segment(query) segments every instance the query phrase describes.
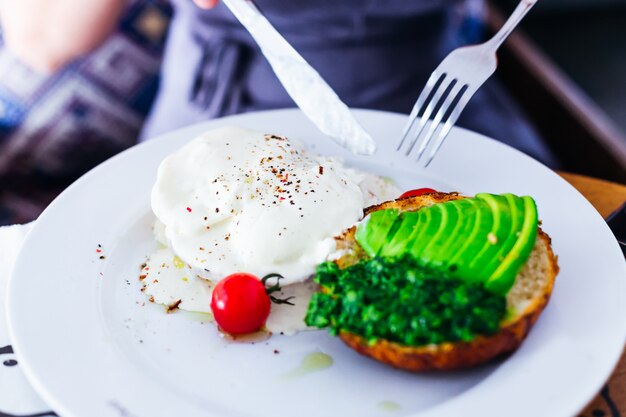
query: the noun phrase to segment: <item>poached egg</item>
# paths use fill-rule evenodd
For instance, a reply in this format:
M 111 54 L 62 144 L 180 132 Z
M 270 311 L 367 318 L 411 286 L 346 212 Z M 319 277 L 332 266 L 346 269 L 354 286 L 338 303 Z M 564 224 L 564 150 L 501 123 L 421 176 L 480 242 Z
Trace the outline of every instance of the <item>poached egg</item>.
M 232 127 L 226 127 L 207 132 L 166 158 L 160 165 L 151 198 L 153 211 L 164 227 L 165 237 L 174 253 L 183 261 L 199 271 L 204 278 L 217 282 L 229 273 L 244 271 L 260 276 L 277 272 L 284 277 L 283 285 L 303 281 L 313 273 L 316 265 L 324 261 L 335 246 L 332 238 L 361 219 L 368 194 L 360 186 L 366 176 L 345 166 L 336 159 L 315 155 L 289 141 L 285 137 Z
M 233 127 L 225 127 L 206 132 L 164 159 L 159 167 L 151 198 L 152 209 L 157 218 L 154 235 L 161 246 L 149 259 L 142 272 L 143 291 L 154 302 L 190 311 L 210 313 L 211 292 L 215 283 L 234 272 L 248 272 L 260 278 L 270 273 L 278 273 L 284 277 L 280 282 L 283 289 L 280 296 L 293 297 L 294 306 L 273 304 L 265 327 L 272 333 L 292 334 L 305 328 L 304 319 L 310 298 L 317 286 L 310 280 L 318 264 L 328 259 L 335 250 L 334 237 L 361 220 L 364 207 L 398 197 L 399 191 L 394 185 L 378 176 L 346 167 L 337 159 L 315 155 L 285 137 Z

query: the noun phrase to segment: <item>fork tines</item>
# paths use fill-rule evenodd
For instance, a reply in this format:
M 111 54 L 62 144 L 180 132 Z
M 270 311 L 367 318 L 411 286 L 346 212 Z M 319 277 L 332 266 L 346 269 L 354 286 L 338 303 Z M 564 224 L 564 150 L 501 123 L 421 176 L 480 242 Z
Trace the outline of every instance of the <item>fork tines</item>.
M 452 127 L 455 123 L 470 97 L 464 97 L 469 85 L 459 82 L 457 78 L 450 79 L 447 74 L 436 71 L 432 74 L 412 110 L 397 149 L 399 152 L 406 143 L 405 150 L 406 156 L 415 156 L 415 161 L 420 161 L 426 149 L 431 145 L 429 154 L 425 161 L 424 166 L 428 166 L 434 157 Z M 433 114 L 435 115 L 433 121 L 428 123 Z M 407 138 L 413 139 L 407 142 Z

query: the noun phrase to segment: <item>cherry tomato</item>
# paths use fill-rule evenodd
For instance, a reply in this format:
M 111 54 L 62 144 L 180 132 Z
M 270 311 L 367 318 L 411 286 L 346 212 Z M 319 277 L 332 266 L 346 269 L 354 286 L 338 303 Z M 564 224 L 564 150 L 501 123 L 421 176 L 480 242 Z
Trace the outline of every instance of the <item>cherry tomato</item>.
M 431 193 L 436 193 L 437 191 L 431 188 L 418 188 L 420 189 L 416 189 L 408 191 L 402 194 L 399 198 L 404 198 L 409 197 L 420 196 L 424 194 Z
M 260 330 L 265 323 L 270 311 L 270 299 L 264 286 L 258 278 L 251 274 L 239 272 L 228 276 L 221 280 L 214 288 L 212 294 L 211 307 L 215 319 L 221 329 L 228 333 L 235 335 L 250 333 Z

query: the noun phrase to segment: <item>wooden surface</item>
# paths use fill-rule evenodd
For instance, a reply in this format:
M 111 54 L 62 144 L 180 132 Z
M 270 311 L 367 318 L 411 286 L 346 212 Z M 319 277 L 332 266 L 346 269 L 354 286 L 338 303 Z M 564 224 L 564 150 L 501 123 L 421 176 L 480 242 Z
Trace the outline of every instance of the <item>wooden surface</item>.
M 626 201 L 626 185 L 618 184 L 583 176 L 566 173 L 560 173 L 563 177 L 588 199 L 601 215 L 605 218 Z M 598 395 L 580 415 L 586 417 L 626 417 L 626 354 L 623 354 L 621 360 L 607 384 Z

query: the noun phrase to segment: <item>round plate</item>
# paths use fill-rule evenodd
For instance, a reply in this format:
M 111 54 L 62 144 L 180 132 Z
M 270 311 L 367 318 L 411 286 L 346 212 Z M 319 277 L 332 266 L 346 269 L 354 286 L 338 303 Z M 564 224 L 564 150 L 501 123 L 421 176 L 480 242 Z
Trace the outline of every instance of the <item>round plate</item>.
M 23 246 L 10 283 L 8 309 L 11 334 L 18 357 L 32 385 L 57 412 L 66 417 L 103 416 L 256 416 L 297 415 L 301 417 L 398 415 L 445 416 L 476 414 L 483 416 L 573 416 L 604 384 L 623 349 L 626 332 L 626 265 L 617 244 L 602 218 L 576 190 L 545 166 L 504 145 L 466 130 L 454 129 L 431 166 L 426 171 L 393 151 L 407 116 L 373 111 L 354 111 L 357 117 L 378 142 L 379 150 L 373 157 L 355 157 L 328 140 L 297 110 L 281 110 L 229 117 L 186 128 L 134 147 L 100 165 L 68 188 L 40 217 Z M 297 138 L 323 154 L 343 156 L 348 163 L 395 179 L 402 189 L 429 186 L 443 191 L 510 193 L 535 197 L 544 229 L 552 238 L 561 268 L 551 302 L 521 348 L 505 360 L 465 372 L 416 375 L 398 371 L 358 355 L 324 331 L 305 332 L 295 336 L 276 336 L 253 344 L 231 343 L 220 337 L 212 324 L 203 323 L 201 317 L 183 312 L 169 314 L 144 299 L 138 280 L 140 265 L 155 247 L 151 231 L 150 192 L 160 160 L 206 129 L 225 125 L 236 125 Z M 306 361 L 313 352 L 322 352 L 334 359 L 331 367 L 316 370 Z

